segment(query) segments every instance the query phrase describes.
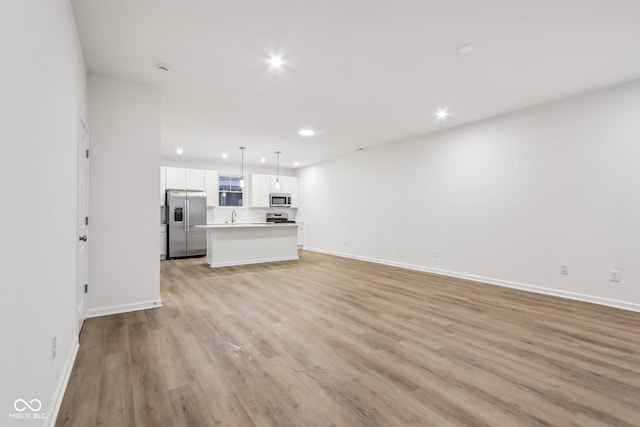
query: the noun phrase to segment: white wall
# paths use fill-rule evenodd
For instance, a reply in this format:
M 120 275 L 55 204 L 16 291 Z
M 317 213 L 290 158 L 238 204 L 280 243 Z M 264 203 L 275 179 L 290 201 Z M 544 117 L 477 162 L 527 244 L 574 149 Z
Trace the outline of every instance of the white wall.
M 22 426 L 44 425 L 42 420 L 14 420 L 7 415 L 17 412 L 13 406 L 16 399 L 39 399 L 43 405 L 38 415 L 47 414 L 50 420 L 77 347 L 76 314 L 76 239 L 77 149 L 79 117 L 86 116 L 86 84 L 84 63 L 71 6 L 67 0 L 34 0 L 30 1 L 4 1 L 0 3 L 0 51 L 2 55 L 2 77 L 0 83 L 0 138 L 2 149 L 0 157 L 0 174 L 3 185 L 2 208 L 0 212 L 1 258 L 0 279 L 0 327 L 2 342 L 0 353 L 0 424 Z M 57 357 L 51 360 L 51 339 L 57 335 Z
M 640 83 L 635 82 L 533 108 L 463 127 L 356 153 L 343 158 L 303 169 L 299 172 L 301 201 L 300 218 L 305 221 L 305 247 L 309 248 L 411 267 L 552 293 L 640 310 L 640 265 L 638 259 L 640 236 Z M 614 284 L 608 280 L 611 269 L 621 270 L 622 281 Z M 559 274 L 560 264 L 568 264 L 570 274 L 564 277 Z
M 89 119 L 91 136 L 90 217 L 90 239 L 89 316 L 126 311 L 154 306 L 160 302 L 160 292 L 158 245 L 158 201 L 160 154 L 160 89 L 151 86 L 90 73 L 88 84 Z

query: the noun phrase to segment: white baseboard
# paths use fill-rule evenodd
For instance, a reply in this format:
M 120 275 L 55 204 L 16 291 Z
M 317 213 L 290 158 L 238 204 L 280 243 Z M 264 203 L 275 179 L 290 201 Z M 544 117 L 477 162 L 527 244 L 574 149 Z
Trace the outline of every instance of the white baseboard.
M 315 252 L 374 263 L 392 266 L 413 270 L 469 280 L 494 285 L 523 290 L 535 293 L 542 294 L 591 303 L 618 308 L 631 311 L 640 312 L 640 304 L 633 303 L 588 295 L 570 292 L 527 284 L 476 275 L 432 268 L 427 267 L 372 258 L 321 249 L 317 248 L 305 247 L 305 250 Z
M 72 348 L 65 362 L 63 374 L 60 378 L 57 385 L 52 398 L 50 407 L 47 413 L 47 418 L 44 425 L 48 427 L 54 427 L 66 390 L 72 371 L 79 349 L 79 340 L 77 336 L 72 344 Z
M 216 262 L 209 265 L 213 268 L 219 267 L 234 266 L 253 264 L 273 262 L 286 261 L 298 260 L 297 251 L 295 256 L 272 257 L 270 258 L 259 258 L 246 260 L 232 261 L 224 261 Z
M 147 301 L 136 303 L 96 308 L 92 308 L 87 311 L 86 318 L 90 318 L 103 316 L 108 315 L 124 313 L 129 312 L 154 308 L 158 308 L 162 306 L 162 300 L 153 300 L 151 301 Z

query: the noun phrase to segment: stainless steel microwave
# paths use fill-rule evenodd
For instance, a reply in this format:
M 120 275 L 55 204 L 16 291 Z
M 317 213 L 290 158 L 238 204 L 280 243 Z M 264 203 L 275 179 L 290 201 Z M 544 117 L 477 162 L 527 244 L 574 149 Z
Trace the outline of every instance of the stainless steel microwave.
M 291 194 L 285 193 L 270 193 L 270 206 L 273 207 L 290 207 L 291 205 Z

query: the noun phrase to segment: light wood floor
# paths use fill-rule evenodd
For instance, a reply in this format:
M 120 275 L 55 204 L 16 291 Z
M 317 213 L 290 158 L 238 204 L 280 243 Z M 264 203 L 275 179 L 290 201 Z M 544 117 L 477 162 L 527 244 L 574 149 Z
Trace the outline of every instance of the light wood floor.
M 91 319 L 85 323 L 77 359 L 56 426 L 369 426 L 640 426 L 640 314 L 625 311 L 302 251 L 300 261 L 211 270 L 202 259 L 162 261 L 162 308 Z

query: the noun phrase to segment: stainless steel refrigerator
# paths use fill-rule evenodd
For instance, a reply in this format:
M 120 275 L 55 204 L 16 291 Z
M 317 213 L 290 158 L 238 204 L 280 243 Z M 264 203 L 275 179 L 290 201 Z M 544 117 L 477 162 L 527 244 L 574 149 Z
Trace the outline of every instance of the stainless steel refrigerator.
M 167 258 L 188 257 L 206 255 L 206 230 L 195 228 L 194 225 L 202 225 L 206 224 L 206 192 L 194 191 L 168 190 L 166 193 L 166 210 L 168 230 L 167 235 Z

